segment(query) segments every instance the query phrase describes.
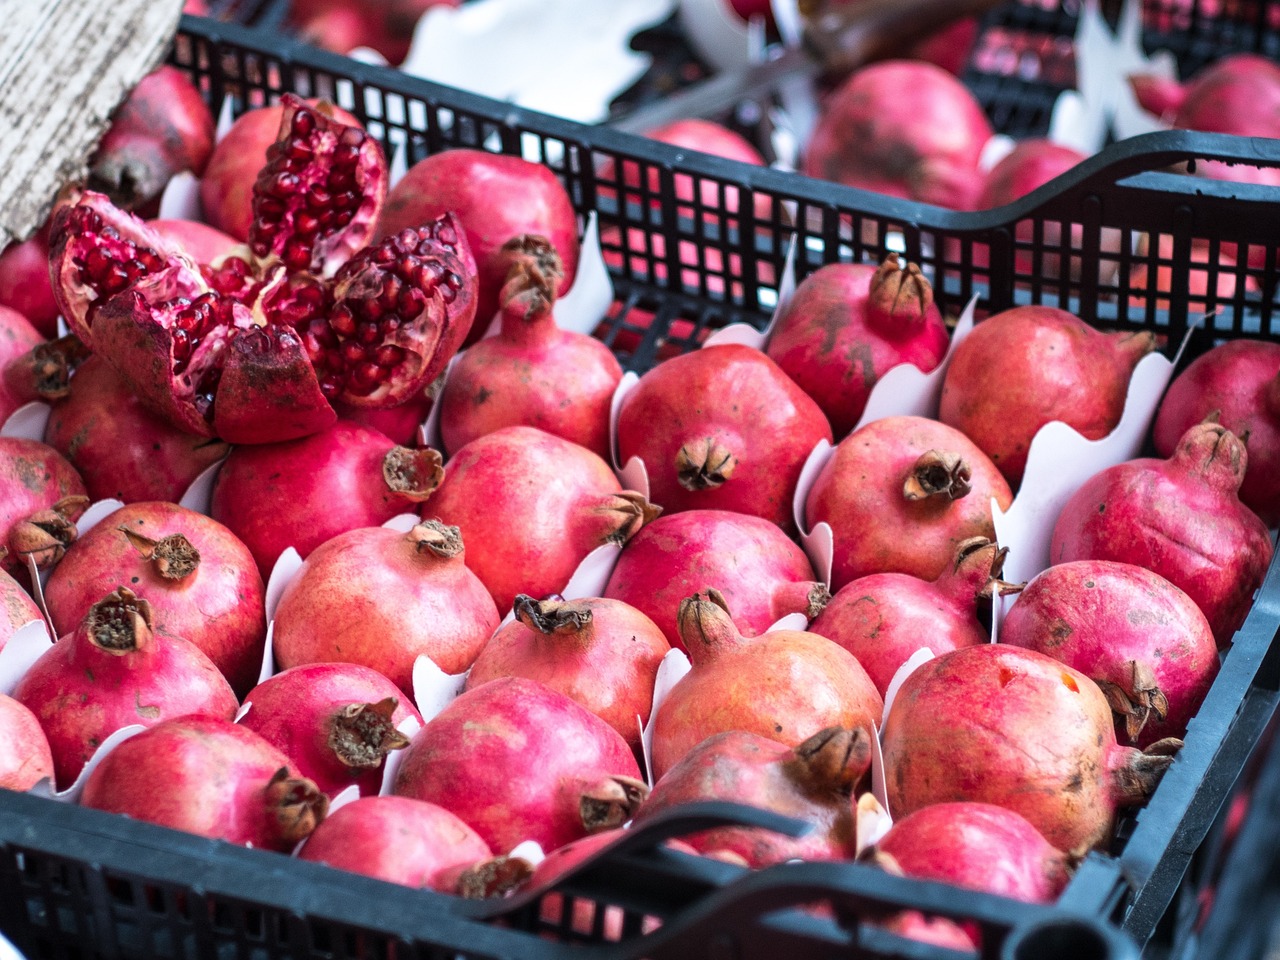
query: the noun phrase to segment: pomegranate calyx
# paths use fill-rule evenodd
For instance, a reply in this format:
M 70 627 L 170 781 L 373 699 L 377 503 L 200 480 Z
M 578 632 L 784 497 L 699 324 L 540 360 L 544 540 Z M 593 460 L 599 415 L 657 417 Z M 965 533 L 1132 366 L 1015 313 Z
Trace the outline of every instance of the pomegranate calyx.
M 411 741 L 393 726 L 392 717 L 398 706 L 398 701 L 394 696 L 375 703 L 354 703 L 343 706 L 331 718 L 328 745 L 342 764 L 355 769 L 369 769 L 378 767 L 389 752 L 407 747 Z
M 900 264 L 898 254 L 890 253 L 874 274 L 870 283 L 867 306 L 867 320 L 870 325 L 888 336 L 905 336 L 913 334 L 926 320 L 929 308 L 933 303 L 933 289 L 915 263 Z
M 514 602 L 515 617 L 527 627 L 545 635 L 560 634 L 579 634 L 593 623 L 593 612 L 587 605 L 570 601 L 539 601 L 525 594 L 518 594 Z
M 291 778 L 287 767 L 281 767 L 273 776 L 264 790 L 264 800 L 276 823 L 278 836 L 284 843 L 293 844 L 305 839 L 326 816 L 329 804 L 327 796 L 320 791 L 314 782 L 306 778 Z
M 464 546 L 459 527 L 444 524 L 436 520 L 428 520 L 416 526 L 405 537 L 414 545 L 419 556 L 425 553 L 440 559 L 448 559 L 458 556 L 463 552 Z
M 721 651 L 741 646 L 745 641 L 732 619 L 725 598 L 716 588 L 708 588 L 705 594 L 699 593 L 681 601 L 677 618 L 678 633 L 692 663 L 696 666 L 714 659 Z
M 141 554 L 143 558 L 152 563 L 157 573 L 166 580 L 183 580 L 197 570 L 200 562 L 200 553 L 182 533 L 168 535 L 158 540 L 147 537 L 122 525 L 117 528 Z
M 118 656 L 146 648 L 149 644 L 153 635 L 153 612 L 151 604 L 126 587 L 122 586 L 92 606 L 86 618 L 86 632 L 91 642 L 96 648 Z
M 455 890 L 457 895 L 467 899 L 480 899 L 501 898 L 519 889 L 533 876 L 534 865 L 522 858 L 502 855 L 481 862 L 461 872 Z
M 430 448 L 414 449 L 397 445 L 385 455 L 382 466 L 383 477 L 389 489 L 408 500 L 415 502 L 426 501 L 444 480 L 443 458 L 439 452 Z
M 851 796 L 856 784 L 869 769 L 871 754 L 869 735 L 864 729 L 833 726 L 819 731 L 794 748 L 790 757 L 782 762 L 789 779 L 808 795 L 828 795 Z
M 582 791 L 579 802 L 579 810 L 583 826 L 589 834 L 620 827 L 626 822 L 632 819 L 636 811 L 648 796 L 649 789 L 646 783 L 637 779 L 621 775 L 614 775 Z
M 600 511 L 617 515 L 617 524 L 601 538 L 601 543 L 614 543 L 623 545 L 643 527 L 661 515 L 663 508 L 650 502 L 644 495 L 635 491 L 626 490 L 608 496 L 606 504 L 596 509 Z
M 504 316 L 526 322 L 536 321 L 549 314 L 556 300 L 557 292 L 564 275 L 563 266 L 557 251 L 547 238 L 536 235 L 524 234 L 511 239 L 501 248 L 500 255 L 510 264 L 498 299 Z
M 1168 711 L 1168 700 L 1159 688 L 1154 672 L 1145 661 L 1130 660 L 1130 678 L 1128 684 L 1121 684 L 1102 679 L 1093 680 L 1106 696 L 1113 712 L 1124 719 L 1126 735 L 1130 741 L 1136 740 L 1153 714 L 1160 722 L 1166 718 Z
M 1155 334 L 1151 331 L 1125 332 L 1121 331 L 1112 334 L 1116 341 L 1120 355 L 1124 357 L 1131 370 L 1144 357 L 1155 350 L 1157 346 L 1157 339 Z
M 805 612 L 808 619 L 813 620 L 818 616 L 830 601 L 832 597 L 831 591 L 825 583 L 815 581 L 809 587 L 806 598 L 807 604 Z
M 966 539 L 959 544 L 952 568 L 937 579 L 935 584 L 961 604 L 964 609 L 971 609 L 975 599 L 990 599 L 997 594 L 1011 594 L 1020 592 L 1025 587 L 1026 583 L 1012 583 L 1001 578 L 1008 551 L 986 537 L 979 536 Z
M 76 495 L 63 498 L 48 509 L 39 511 L 13 526 L 10 536 L 10 547 L 17 556 L 33 558 L 38 569 L 44 569 L 59 561 L 65 553 L 68 546 L 76 540 L 78 533 L 75 522 L 91 502 L 88 497 Z
M 70 392 L 71 371 L 90 354 L 76 334 L 69 334 L 56 340 L 40 344 L 8 365 L 4 372 L 5 383 L 14 393 L 26 400 L 52 401 L 66 398 Z
M 957 454 L 934 449 L 921 455 L 908 473 L 903 486 L 903 497 L 909 501 L 917 501 L 935 497 L 945 497 L 949 500 L 961 499 L 970 492 L 971 471 L 969 465 Z
M 718 488 L 732 477 L 737 461 L 732 452 L 713 437 L 706 437 L 682 445 L 676 456 L 677 479 L 681 487 L 690 491 L 695 491 Z
M 1182 745 L 1182 741 L 1175 738 L 1167 738 L 1153 744 L 1144 751 L 1123 747 L 1119 748 L 1116 755 L 1122 759 L 1111 770 L 1112 796 L 1118 806 L 1131 806 L 1144 804 L 1155 790 L 1168 767 L 1173 763 L 1175 753 Z
M 1214 488 L 1229 491 L 1237 491 L 1244 479 L 1248 463 L 1247 449 L 1240 438 L 1220 424 L 1206 421 L 1191 427 L 1182 437 L 1171 459 L 1188 472 L 1197 475 Z

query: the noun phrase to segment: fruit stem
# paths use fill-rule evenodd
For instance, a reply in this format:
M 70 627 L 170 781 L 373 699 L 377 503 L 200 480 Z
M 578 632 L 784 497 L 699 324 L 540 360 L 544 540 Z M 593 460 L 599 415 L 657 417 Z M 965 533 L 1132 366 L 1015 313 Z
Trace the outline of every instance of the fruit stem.
M 414 449 L 397 445 L 387 453 L 383 460 L 382 469 L 384 480 L 391 491 L 412 502 L 420 502 L 429 498 L 443 481 L 444 475 L 442 454 L 431 448 Z
M 1220 424 L 1207 421 L 1190 427 L 1183 435 L 1170 461 L 1189 474 L 1200 478 L 1213 489 L 1231 492 L 1237 491 L 1243 481 L 1248 461 L 1247 450 L 1239 438 Z
M 91 607 L 85 621 L 85 630 L 93 646 L 105 652 L 119 656 L 145 649 L 150 646 L 153 636 L 153 610 L 149 602 L 140 598 L 132 591 L 122 586 Z
M 200 555 L 197 549 L 181 533 L 168 535 L 157 541 L 122 525 L 117 528 L 141 554 L 145 560 L 153 564 L 156 571 L 166 580 L 182 580 L 194 573 L 199 567 Z
M 868 325 L 890 339 L 903 339 L 915 335 L 927 321 L 929 308 L 933 305 L 933 290 L 917 265 L 912 263 L 900 264 L 898 253 L 890 253 L 872 277 L 868 293 L 866 320 Z
M 1152 668 L 1144 661 L 1132 660 L 1128 663 L 1130 675 L 1127 683 L 1116 683 L 1105 679 L 1093 678 L 1107 698 L 1113 711 L 1124 720 L 1127 738 L 1134 742 L 1154 713 L 1157 720 L 1164 721 L 1168 711 L 1168 701 L 1160 689 Z
M 503 897 L 521 888 L 533 875 L 534 867 L 524 858 L 502 855 L 481 862 L 462 871 L 459 875 L 454 891 L 458 896 L 469 899 L 486 899 Z
M 1171 737 L 1151 745 L 1145 752 L 1129 747 L 1118 746 L 1112 756 L 1111 769 L 1111 794 L 1118 806 L 1140 805 L 1146 802 L 1173 761 L 1173 755 L 1183 742 Z
M 714 661 L 724 651 L 743 647 L 747 642 L 732 621 L 725 598 L 717 589 L 708 587 L 705 594 L 699 593 L 681 601 L 678 612 L 677 625 L 679 636 L 692 664 L 696 666 Z
M 563 266 L 557 251 L 546 237 L 526 234 L 515 237 L 503 246 L 499 256 L 508 266 L 504 284 L 498 298 L 501 308 L 501 331 L 504 339 L 526 342 L 530 335 L 536 336 L 554 328 L 552 311 L 563 274 Z
M 620 827 L 633 818 L 636 811 L 648 796 L 649 790 L 647 784 L 634 778 L 619 775 L 609 777 L 582 790 L 579 797 L 579 810 L 583 825 L 588 833 L 596 833 Z
M 917 501 L 937 497 L 953 501 L 969 494 L 971 473 L 969 465 L 957 454 L 933 449 L 922 454 L 908 472 L 903 485 L 903 497 L 909 501 Z
M 683 444 L 676 455 L 677 478 L 681 487 L 692 492 L 717 488 L 732 477 L 737 461 L 731 450 L 713 437 L 705 437 Z
M 392 720 L 399 701 L 392 696 L 376 703 L 354 703 L 343 706 L 331 716 L 327 744 L 341 763 L 350 768 L 370 769 L 379 767 L 388 753 L 409 746 L 409 738 L 395 729 Z
M 791 755 L 781 762 L 789 779 L 806 794 L 811 796 L 836 795 L 846 797 L 851 796 L 856 784 L 869 769 L 871 756 L 870 736 L 866 730 L 831 726 L 813 735 L 793 749 Z
M 973 537 L 960 542 L 952 567 L 946 570 L 933 582 L 939 592 L 951 599 L 962 612 L 974 614 L 977 599 L 990 599 L 998 592 L 1003 594 L 1020 592 L 1026 585 L 1004 581 L 1001 577 L 1008 550 L 985 537 Z
M 609 543 L 624 544 L 645 525 L 661 515 L 662 507 L 650 503 L 644 495 L 635 491 L 625 490 L 615 494 L 608 495 L 600 506 L 596 507 L 595 511 L 606 516 L 606 528 L 599 540 L 600 544 Z
M 264 790 L 264 798 L 269 813 L 275 820 L 280 840 L 284 843 L 292 845 L 306 838 L 324 818 L 328 811 L 328 799 L 311 780 L 304 778 L 291 778 L 287 767 L 281 767 L 273 776 Z
M 64 555 L 68 546 L 77 539 L 78 533 L 75 522 L 91 502 L 87 496 L 74 495 L 61 499 L 49 509 L 39 511 L 14 525 L 10 531 L 9 547 L 17 557 L 34 559 L 37 568 L 44 569 L 58 562 Z
M 1156 349 L 1157 341 L 1155 333 L 1151 331 L 1144 331 L 1130 332 L 1120 331 L 1112 334 L 1119 354 L 1126 362 L 1127 367 L 1130 373 L 1141 359 Z
M 462 554 L 464 547 L 459 527 L 447 525 L 435 520 L 427 520 L 411 529 L 406 538 L 415 548 L 418 555 L 443 559 L 449 559 Z
M 771 598 L 771 612 L 775 620 L 793 613 L 801 613 L 809 620 L 815 619 L 831 599 L 831 592 L 824 583 L 815 581 L 783 582 L 774 588 Z
M 592 633 L 593 613 L 589 606 L 583 603 L 570 601 L 537 600 L 527 595 L 521 594 L 515 597 L 514 612 L 517 619 L 531 630 L 547 636 L 556 635 L 577 636 Z

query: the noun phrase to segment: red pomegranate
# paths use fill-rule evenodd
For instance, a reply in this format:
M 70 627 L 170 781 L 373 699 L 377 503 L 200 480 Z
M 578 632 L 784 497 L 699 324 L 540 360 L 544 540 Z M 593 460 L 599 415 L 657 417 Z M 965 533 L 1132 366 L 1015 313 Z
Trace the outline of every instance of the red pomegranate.
M 1009 485 L 987 456 L 960 431 L 924 417 L 886 417 L 863 426 L 840 442 L 814 482 L 805 504 L 808 524 L 829 523 L 834 539 L 832 585 L 837 591 L 853 580 L 870 574 L 896 572 L 934 581 L 951 565 L 962 543 L 976 536 L 994 540 L 991 499 L 1007 510 L 1013 499 Z
M 35 715 L 25 705 L 10 697 L 0 693 L 0 789 L 26 791 L 45 779 L 54 782 L 54 762 L 47 739 Z
M 5 646 L 14 633 L 27 624 L 41 621 L 43 616 L 39 608 L 31 597 L 14 578 L 0 569 L 0 650 Z
M 298 777 L 285 756 L 252 731 L 229 721 L 204 717 L 185 717 L 165 721 L 119 744 L 88 776 L 81 799 L 83 806 L 120 814 L 213 839 L 284 852 L 309 835 L 326 814 L 329 800 L 310 781 Z
M 25 317 L 16 310 L 0 305 L 0 373 L 4 374 L 0 379 L 0 426 L 17 409 L 27 403 L 37 399 L 29 388 L 31 383 L 27 376 L 14 368 L 15 377 L 8 374 L 11 369 L 46 340 Z
M 403 403 L 391 407 L 375 408 L 354 406 L 338 401 L 333 404 L 339 419 L 377 430 L 399 445 L 416 446 L 420 441 L 420 429 L 425 423 L 431 411 L 436 394 L 433 387 L 441 381 L 437 379 L 433 384 L 413 395 Z
M 425 654 L 446 674 L 458 674 L 468 669 L 499 623 L 499 613 L 480 579 L 466 566 L 459 529 L 428 520 L 406 534 L 382 527 L 361 528 L 341 534 L 314 550 L 285 591 L 276 610 L 273 635 L 276 660 L 283 669 L 310 663 L 340 662 L 362 664 L 384 675 L 402 690 L 411 689 L 414 659 Z
M 241 253 L 239 240 L 222 231 L 201 222 L 177 219 L 156 219 L 146 222 L 149 227 L 168 241 L 182 249 L 199 264 L 213 264 L 222 258 Z
M 45 594 L 53 624 L 60 637 L 74 630 L 96 601 L 123 583 L 151 604 L 156 634 L 188 640 L 208 656 L 239 693 L 252 687 L 261 663 L 266 630 L 264 586 L 248 551 L 227 528 L 203 515 L 171 503 L 151 501 L 127 505 L 106 517 L 75 544 L 47 581 Z
M 12 244 L 0 251 L 0 305 L 19 311 L 46 338 L 56 337 L 59 308 L 55 299 L 49 275 L 49 255 L 47 229 L 42 229 L 25 241 Z
M 1220 648 L 1227 646 L 1247 613 L 1272 557 L 1273 548 L 1264 523 L 1239 501 L 1237 492 L 1246 470 L 1247 456 L 1243 442 L 1219 424 L 1196 424 L 1183 435 L 1169 460 L 1138 459 L 1103 470 L 1080 487 L 1062 510 L 1053 531 L 1050 556 L 1053 563 L 1081 560 L 1108 560 L 1138 565 L 1154 572 L 1186 592 L 1205 615 Z
M 674 121 L 644 133 L 647 138 L 681 148 L 761 167 L 768 165 L 763 156 L 746 138 L 719 123 L 699 118 L 688 118 Z M 703 179 L 697 189 L 699 205 L 707 211 L 723 210 L 731 215 L 739 212 L 739 188 Z M 681 204 L 693 204 L 695 189 L 694 178 L 687 174 L 676 174 L 674 178 L 676 197 Z M 772 213 L 773 198 L 764 194 L 755 194 L 753 202 L 754 215 L 758 219 L 768 219 Z M 624 186 L 633 190 L 639 186 L 639 171 L 634 164 L 623 160 Z M 648 178 L 649 198 L 661 196 L 660 175 L 656 169 L 651 169 Z M 610 167 L 601 172 L 601 178 L 606 180 L 617 173 Z M 693 209 L 682 207 L 681 212 L 693 213 Z M 628 193 L 638 201 L 642 197 Z
M 53 448 L 33 440 L 0 436 L 0 545 L 9 551 L 0 555 L 0 569 L 11 574 L 26 571 L 29 556 L 41 570 L 57 563 L 77 536 L 75 521 L 89 504 L 84 484 L 74 467 Z
M 290 19 L 298 25 L 298 32 L 307 42 L 344 54 L 359 46 L 365 46 L 377 51 L 392 64 L 400 64 L 407 57 L 417 22 L 431 8 L 436 6 L 457 7 L 461 0 L 379 0 L 375 2 L 351 3 L 344 0 L 296 0 L 289 7 Z
M 1129 276 L 1129 308 L 1140 311 L 1147 309 L 1149 300 L 1153 298 L 1157 309 L 1168 310 L 1174 281 L 1174 265 L 1186 268 L 1187 293 L 1186 302 L 1190 313 L 1211 312 L 1217 304 L 1232 298 L 1241 284 L 1246 291 L 1257 292 L 1258 286 L 1256 278 L 1247 275 L 1241 276 L 1241 269 L 1236 259 L 1237 244 L 1213 244 L 1201 238 L 1192 238 L 1189 253 L 1175 256 L 1173 238 L 1162 234 L 1156 243 L 1157 257 L 1152 257 L 1150 238 L 1144 237 L 1139 243 L 1139 259 L 1132 266 Z

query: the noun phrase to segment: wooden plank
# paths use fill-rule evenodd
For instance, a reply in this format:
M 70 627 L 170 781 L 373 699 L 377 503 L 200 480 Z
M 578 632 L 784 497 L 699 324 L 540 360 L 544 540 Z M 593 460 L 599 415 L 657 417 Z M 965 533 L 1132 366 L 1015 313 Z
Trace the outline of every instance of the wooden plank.
M 163 60 L 175 33 L 183 0 L 0 0 L 0 157 L 0 250 L 12 239 L 25 239 L 44 222 L 57 192 L 66 183 L 84 178 L 93 149 L 108 125 L 111 114 L 132 87 Z

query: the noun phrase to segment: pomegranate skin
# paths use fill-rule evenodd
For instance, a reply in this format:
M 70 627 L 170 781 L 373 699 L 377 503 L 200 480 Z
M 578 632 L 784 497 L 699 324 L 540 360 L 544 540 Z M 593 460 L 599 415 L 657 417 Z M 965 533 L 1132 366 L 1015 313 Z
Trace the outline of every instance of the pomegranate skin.
M 1171 383 L 1158 412 L 1152 437 L 1159 456 L 1169 457 L 1186 430 L 1216 413 L 1216 420 L 1239 437 L 1247 436 L 1248 464 L 1238 496 L 1271 528 L 1280 524 L 1280 344 L 1253 340 L 1237 340 L 1218 346 L 1197 358 Z
M 232 720 L 240 703 L 215 664 L 196 647 L 181 638 L 158 636 L 153 632 L 151 605 L 123 586 L 95 604 L 74 632 L 63 636 L 32 665 L 14 689 L 14 697 L 38 717 L 53 753 L 58 784 L 71 785 L 100 743 L 118 729 L 133 724 L 148 726 L 176 717 L 198 715 Z
M 342 533 L 314 551 L 285 590 L 276 612 L 273 637 L 276 660 L 283 669 L 310 663 L 341 662 L 361 664 L 382 674 L 403 691 L 412 688 L 413 660 L 425 654 L 448 675 L 467 671 L 501 619 L 483 584 L 464 562 L 463 543 L 456 528 L 428 521 L 406 534 L 382 527 L 363 528 Z
M 163 237 L 185 250 L 187 254 L 199 264 L 211 264 L 223 257 L 235 253 L 240 241 L 224 232 L 201 222 L 178 219 L 155 219 L 147 222 L 149 226 Z
M 526 678 L 511 677 L 497 679 L 462 694 L 416 734 L 399 768 L 392 792 L 437 804 L 457 814 L 496 851 L 508 851 L 524 840 L 533 840 L 549 851 L 598 829 L 619 826 L 632 815 L 629 807 L 622 809 L 623 794 L 644 793 L 636 760 L 626 742 L 607 724 L 570 699 Z M 602 804 L 612 806 L 604 822 L 584 824 L 584 796 L 599 797 Z
M 443 893 L 455 893 L 460 872 L 493 855 L 488 845 L 459 818 L 439 806 L 404 797 L 390 796 L 366 796 L 343 806 L 326 818 L 309 837 L 298 858 L 418 889 L 430 889 Z
M 808 524 L 829 523 L 834 537 L 832 587 L 838 591 L 854 579 L 876 573 L 900 573 L 935 581 L 952 563 L 962 542 L 974 537 L 995 538 L 990 504 L 993 497 L 1006 511 L 1014 499 L 1008 483 L 987 456 L 958 430 L 920 416 L 886 417 L 863 426 L 840 442 L 816 479 L 805 502 Z
M 75 540 L 77 532 L 74 524 L 89 502 L 83 481 L 73 466 L 53 448 L 37 441 L 14 437 L 0 437 L 0 546 L 7 547 L 8 553 L 0 557 L 0 569 L 16 576 L 26 576 L 28 556 L 34 557 L 38 566 L 44 568 L 62 558 L 67 546 Z
M 48 246 L 47 229 L 43 228 L 26 241 L 12 244 L 0 251 L 0 305 L 19 311 L 46 339 L 57 336 L 57 320 L 59 309 L 55 299 L 49 273 L 50 252 Z
M 420 429 L 425 423 L 431 411 L 434 400 L 429 388 L 418 393 L 403 404 L 386 408 L 356 407 L 338 401 L 333 404 L 340 419 L 378 430 L 395 443 L 409 447 L 417 446 L 420 441 Z
M 1049 421 L 1060 420 L 1090 440 L 1108 436 L 1121 419 L 1132 371 L 1140 359 L 1155 348 L 1154 333 L 1100 333 L 1070 313 L 1052 307 L 1025 306 L 1007 310 L 978 324 L 954 352 L 943 383 L 938 419 L 962 432 L 985 452 L 1014 487 L 1021 481 L 1031 440 L 1039 429 Z
M 80 804 L 214 839 L 285 852 L 308 835 L 327 813 L 327 800 L 309 781 L 298 777 L 285 756 L 249 729 L 229 721 L 200 717 L 186 717 L 165 721 L 119 744 L 87 777 Z
M 808 620 L 816 616 L 831 596 L 825 585 L 817 581 L 807 555 L 775 525 L 757 517 L 716 510 L 692 510 L 659 518 L 640 531 L 621 553 L 604 591 L 605 596 L 624 601 L 647 615 L 663 631 L 672 647 L 684 650 L 676 620 L 682 599 L 712 586 L 722 594 L 739 630 L 745 636 L 758 636 L 781 617 L 802 612 Z
M 248 551 L 226 527 L 198 513 L 171 503 L 149 501 L 128 505 L 109 515 L 77 542 L 50 577 L 44 591 L 54 627 L 60 636 L 72 632 L 88 613 L 90 606 L 118 585 L 127 584 L 152 605 L 155 631 L 162 636 L 186 639 L 207 655 L 239 693 L 253 686 L 261 664 L 266 633 L 265 588 Z
M 1039 652 L 1059 660 L 1093 679 L 1106 693 L 1116 715 L 1116 739 L 1143 748 L 1165 737 L 1182 737 L 1217 674 L 1219 662 L 1212 629 L 1192 599 L 1161 576 L 1131 564 L 1100 560 L 1062 563 L 1045 570 L 1030 582 L 1001 622 L 999 641 Z
M 1155 572 L 1187 593 L 1207 618 L 1220 649 L 1226 647 L 1245 617 L 1272 557 L 1273 548 L 1266 527 L 1259 518 L 1239 501 L 1237 492 L 1246 469 L 1247 453 L 1240 439 L 1220 425 L 1208 423 L 1187 430 L 1169 460 L 1138 459 L 1103 470 L 1081 486 L 1065 505 L 1054 527 L 1049 556 L 1054 564 L 1077 560 L 1108 560 L 1135 564 Z
M 622 401 L 616 428 L 620 463 L 639 456 L 646 464 L 653 499 L 669 513 L 695 509 L 727 510 L 762 517 L 789 531 L 794 529 L 792 504 L 803 463 L 819 440 L 833 440 L 831 428 L 820 407 L 765 354 L 740 344 L 709 346 L 669 360 L 647 372 Z
M 1077 853 L 1101 845 L 1110 837 L 1118 807 L 1144 803 L 1172 759 L 1168 756 L 1149 756 L 1116 743 L 1107 698 L 1088 677 L 1046 656 L 1002 644 L 987 644 L 959 649 L 923 664 L 903 683 L 883 728 L 883 751 L 890 809 L 900 818 L 933 804 L 955 801 L 992 802 L 1024 816 L 1054 848 Z
M 285 754 L 301 773 L 330 798 L 355 783 L 363 796 L 376 795 L 381 783 L 385 756 L 392 750 L 405 747 L 409 741 L 394 728 L 407 717 L 422 719 L 409 697 L 387 678 L 373 670 L 355 664 L 321 663 L 299 666 L 277 673 L 251 690 L 244 699 L 253 706 L 238 723 L 254 731 Z
M 43 343 L 45 339 L 35 327 L 19 312 L 0 304 L 0 374 L 5 374 L 7 369 L 25 355 Z M 8 375 L 0 375 L 0 426 L 18 408 L 38 398 L 29 394 L 26 383 L 14 382 Z
M 0 570 L 0 651 L 17 630 L 29 623 L 42 620 L 43 616 L 33 599 L 12 576 Z
M 0 694 L 0 789 L 26 791 L 45 779 L 54 782 L 54 762 L 47 739 L 35 715 L 20 702 L 4 694 Z

